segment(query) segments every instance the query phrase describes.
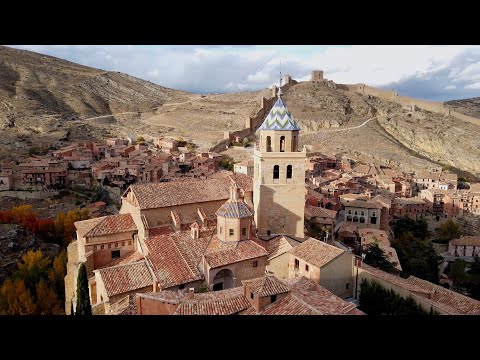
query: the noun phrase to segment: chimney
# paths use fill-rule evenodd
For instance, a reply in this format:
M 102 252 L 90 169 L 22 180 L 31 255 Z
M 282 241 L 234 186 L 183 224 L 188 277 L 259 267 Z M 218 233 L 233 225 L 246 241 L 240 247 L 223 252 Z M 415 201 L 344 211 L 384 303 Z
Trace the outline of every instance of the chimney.
M 194 297 L 194 288 L 189 288 L 187 293 L 186 294 L 186 298 L 191 299 L 195 298 Z
M 199 228 L 200 228 L 197 222 L 195 221 L 191 226 L 191 235 L 192 239 L 198 239 L 199 237 Z

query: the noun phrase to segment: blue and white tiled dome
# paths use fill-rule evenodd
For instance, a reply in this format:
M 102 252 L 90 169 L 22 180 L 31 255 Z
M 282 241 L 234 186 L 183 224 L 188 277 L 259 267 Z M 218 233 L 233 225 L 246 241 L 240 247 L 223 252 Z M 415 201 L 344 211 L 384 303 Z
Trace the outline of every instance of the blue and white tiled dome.
M 296 131 L 300 130 L 299 126 L 294 120 L 291 114 L 288 110 L 280 95 L 277 100 L 262 124 L 259 129 L 262 130 L 277 130 L 292 131 Z

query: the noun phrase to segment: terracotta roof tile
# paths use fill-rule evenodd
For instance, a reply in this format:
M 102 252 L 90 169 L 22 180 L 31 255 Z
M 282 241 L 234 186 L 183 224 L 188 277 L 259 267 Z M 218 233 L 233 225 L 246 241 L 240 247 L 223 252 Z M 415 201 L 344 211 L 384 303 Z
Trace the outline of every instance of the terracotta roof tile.
M 144 241 L 150 254 L 146 258 L 150 263 L 161 288 L 166 288 L 201 279 L 204 277 L 199 270 L 198 265 L 209 241 L 214 228 L 210 227 L 200 232 L 199 238 L 195 239 L 191 238 L 190 229 L 178 232 L 160 230 L 154 229 L 150 230 L 150 237 Z
M 273 276 L 266 276 L 241 282 L 248 287 L 250 291 L 262 297 L 284 293 L 289 291 L 288 287 Z
M 235 314 L 250 307 L 250 303 L 243 294 L 243 288 L 240 287 L 230 289 L 202 294 L 195 294 L 193 299 L 184 298 L 184 301 L 181 302 L 175 313 L 177 315 L 228 315 Z
M 78 221 L 74 223 L 74 224 L 81 237 L 91 237 L 107 235 L 114 234 L 131 231 L 136 231 L 137 228 L 130 214 L 121 214 L 117 215 L 111 215 L 88 220 Z
M 337 211 L 326 209 L 319 207 L 310 206 L 306 206 L 305 209 L 305 216 L 312 217 L 319 217 L 333 219 L 336 217 Z
M 320 267 L 325 265 L 345 252 L 345 251 L 334 246 L 327 244 L 324 242 L 311 238 L 310 238 L 305 241 L 291 250 L 291 254 L 315 266 Z
M 432 300 L 437 303 L 441 303 L 457 310 L 460 314 L 469 315 L 480 315 L 480 301 L 474 299 L 432 283 L 414 276 L 411 276 L 406 279 L 407 282 L 430 292 L 434 293 Z
M 218 239 L 215 235 L 211 242 L 209 244 L 204 256 L 211 268 L 214 268 L 250 259 L 252 259 L 269 255 L 263 247 L 251 240 L 236 242 L 224 242 Z
M 97 270 L 93 270 L 99 273 L 104 283 L 108 297 L 132 291 L 144 288 L 153 284 L 153 280 L 150 272 L 144 260 L 124 265 L 119 265 Z
M 287 236 L 277 236 L 267 241 L 263 241 L 260 245 L 267 249 L 268 255 L 269 260 L 284 254 L 289 251 L 294 247 L 300 244 L 300 242 Z
M 176 181 L 163 183 L 137 184 L 131 185 L 127 191 L 132 191 L 141 210 L 146 209 L 167 207 L 188 204 L 229 199 L 229 181 L 224 179 L 209 179 L 207 180 L 198 180 Z

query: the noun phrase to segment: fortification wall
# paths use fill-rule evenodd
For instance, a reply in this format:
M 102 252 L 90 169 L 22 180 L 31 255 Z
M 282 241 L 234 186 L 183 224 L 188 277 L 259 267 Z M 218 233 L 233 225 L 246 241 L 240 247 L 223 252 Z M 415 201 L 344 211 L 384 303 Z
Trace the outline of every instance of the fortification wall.
M 401 96 L 397 96 L 397 100 L 396 102 L 403 105 L 412 106 L 416 106 L 421 109 L 433 112 L 444 114 L 446 113 L 445 107 L 443 102 L 436 102 L 417 99 L 409 97 Z

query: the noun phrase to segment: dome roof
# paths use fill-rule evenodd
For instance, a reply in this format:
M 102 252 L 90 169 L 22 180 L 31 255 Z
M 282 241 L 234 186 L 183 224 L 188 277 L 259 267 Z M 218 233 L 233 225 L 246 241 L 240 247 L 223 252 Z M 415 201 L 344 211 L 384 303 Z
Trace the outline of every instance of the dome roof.
M 300 130 L 299 126 L 294 120 L 291 114 L 288 110 L 280 95 L 277 100 L 262 124 L 259 129 L 262 130 L 275 130 L 292 131 L 296 131 Z
M 228 200 L 217 210 L 216 215 L 219 216 L 229 218 L 245 218 L 252 217 L 253 213 L 248 206 L 242 200 L 234 201 Z

